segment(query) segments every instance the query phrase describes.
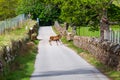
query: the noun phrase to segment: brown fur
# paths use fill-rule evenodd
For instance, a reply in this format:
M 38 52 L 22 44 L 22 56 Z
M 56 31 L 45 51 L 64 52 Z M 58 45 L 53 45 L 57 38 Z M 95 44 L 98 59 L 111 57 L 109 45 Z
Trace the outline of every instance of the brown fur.
M 56 42 L 58 46 L 58 42 L 62 36 L 59 34 L 56 36 L 50 36 L 49 40 L 50 46 L 51 44 L 52 46 L 51 41 L 56 41 Z

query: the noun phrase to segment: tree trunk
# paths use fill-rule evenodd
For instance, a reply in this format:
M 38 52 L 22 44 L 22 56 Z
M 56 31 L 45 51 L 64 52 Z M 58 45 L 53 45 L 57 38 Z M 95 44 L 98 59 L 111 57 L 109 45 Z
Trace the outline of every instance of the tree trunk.
M 107 16 L 107 11 L 104 7 L 103 12 L 103 14 L 101 19 L 100 22 L 100 38 L 102 42 L 104 39 L 104 31 L 107 31 L 108 33 L 109 29 L 109 24 Z
M 64 26 L 66 29 L 67 31 L 69 27 L 69 24 L 66 22 L 65 21 Z

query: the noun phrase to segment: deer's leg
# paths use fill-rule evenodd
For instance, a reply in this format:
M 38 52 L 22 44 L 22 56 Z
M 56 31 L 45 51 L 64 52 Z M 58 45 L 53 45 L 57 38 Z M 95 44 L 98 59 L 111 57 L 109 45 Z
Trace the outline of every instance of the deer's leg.
M 62 44 L 61 40 L 60 39 L 59 42 L 61 46 Z
M 58 40 L 56 40 L 56 44 L 58 45 Z
M 49 44 L 52 45 L 51 42 L 51 40 L 49 40 Z

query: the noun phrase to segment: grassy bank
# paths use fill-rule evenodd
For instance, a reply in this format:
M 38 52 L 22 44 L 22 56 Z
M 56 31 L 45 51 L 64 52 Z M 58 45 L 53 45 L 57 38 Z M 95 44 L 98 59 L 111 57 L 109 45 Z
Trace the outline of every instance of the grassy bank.
M 111 68 L 110 67 L 103 64 L 95 58 L 92 54 L 83 52 L 84 53 L 80 53 L 81 58 L 82 57 L 88 62 L 93 65 L 98 69 L 104 74 L 110 78 L 110 80 L 120 80 L 120 71 L 117 71 Z
M 89 63 L 96 67 L 98 69 L 104 74 L 108 76 L 111 80 L 120 80 L 120 71 L 116 71 L 113 69 L 103 64 L 99 61 L 91 54 L 90 53 L 75 46 L 74 45 L 72 41 L 70 42 L 69 42 L 64 38 L 62 38 L 62 41 L 65 45 L 74 50 L 82 57 Z
M 37 51 L 37 47 L 36 46 L 38 43 L 38 41 L 30 42 L 28 40 L 28 44 L 24 43 L 22 48 L 20 48 L 19 53 L 15 58 L 14 61 L 8 62 L 10 63 L 5 62 L 5 61 L 2 57 L 4 56 L 0 56 L 0 61 L 1 59 L 4 63 L 3 67 L 3 71 L 0 75 L 0 80 L 29 80 L 30 76 L 32 73 L 34 69 L 34 62 Z M 29 25 L 26 25 L 20 27 L 17 27 L 13 30 L 8 31 L 6 30 L 5 34 L 0 35 L 0 47 L 1 47 L 0 49 L 2 50 L 4 46 L 9 45 L 7 46 L 11 45 L 11 40 L 17 41 L 22 39 L 26 39 L 27 36 L 28 38 L 28 34 L 27 34 L 30 27 L 34 26 L 36 23 L 36 21 L 32 21 L 32 19 Z M 3 53 L 0 53 L 0 55 L 3 55 Z M 28 26 L 27 28 L 29 29 L 26 29 L 26 26 L 27 26 Z M 27 22 L 25 23 L 27 24 Z
M 23 53 L 16 57 L 16 58 L 13 64 L 11 64 L 11 69 L 9 74 L 7 75 L 5 76 L 7 76 L 6 79 L 7 80 L 29 80 L 32 73 L 33 73 L 34 67 L 34 63 L 37 52 L 37 48 L 35 44 L 34 46 L 33 44 L 34 43 L 30 42 L 31 44 L 26 47 L 23 52 L 22 50 L 22 52 Z M 38 43 L 38 41 L 35 41 L 35 43 Z M 32 43 L 32 46 L 29 46 L 31 45 Z
M 9 45 L 11 42 L 11 40 L 18 40 L 23 38 L 27 36 L 28 31 L 30 27 L 34 25 L 36 22 L 37 21 L 31 21 L 29 25 L 26 23 L 28 23 L 28 22 L 27 21 L 25 22 L 27 25 L 25 25 L 20 27 L 16 27 L 16 29 L 10 31 L 6 31 L 6 33 L 1 35 L 0 36 L 0 46 Z M 28 28 L 27 30 L 26 27 L 27 26 L 28 26 Z

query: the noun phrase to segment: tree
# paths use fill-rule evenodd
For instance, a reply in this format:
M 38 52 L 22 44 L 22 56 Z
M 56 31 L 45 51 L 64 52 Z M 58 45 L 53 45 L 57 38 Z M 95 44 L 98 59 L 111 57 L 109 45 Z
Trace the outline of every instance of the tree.
M 60 9 L 61 9 L 61 13 L 60 18 L 64 21 L 69 22 L 67 23 L 74 24 L 76 26 L 85 26 L 90 25 L 92 29 L 96 30 L 97 29 L 98 29 L 99 24 L 100 26 L 101 38 L 102 40 L 104 36 L 104 30 L 108 31 L 109 29 L 108 18 L 109 16 L 111 20 L 116 20 L 114 19 L 118 20 L 118 18 L 117 17 L 115 18 L 111 13 L 107 13 L 110 12 L 107 10 L 111 10 L 115 9 L 113 10 L 117 9 L 117 15 L 114 16 L 118 16 L 120 15 L 118 15 L 120 10 L 119 11 L 118 7 L 114 6 L 114 8 L 110 5 L 115 5 L 113 4 L 112 4 L 114 0 L 62 0 L 62 3 Z M 103 25 L 100 25 L 100 24 L 101 20 L 103 22 L 103 17 L 105 21 L 105 17 L 106 19 L 107 20 L 103 23 L 101 23 Z M 106 23 L 105 25 L 103 24 Z
M 57 19 L 59 15 L 59 9 L 55 6 L 57 5 L 52 4 L 52 0 L 51 1 L 45 0 L 40 0 L 42 1 L 38 0 L 33 0 L 35 1 L 31 0 L 22 0 L 18 3 L 20 3 L 20 5 L 17 10 L 18 15 L 20 13 L 25 13 L 26 14 L 30 13 L 32 15 L 32 19 L 40 18 L 40 22 L 42 23 L 39 23 L 43 25 L 48 24 L 49 25 L 55 21 L 55 19 Z M 24 3 L 24 7 L 23 5 Z
M 64 22 L 67 22 L 72 25 L 79 26 L 92 26 L 92 28 L 96 30 L 96 28 L 97 30 L 100 22 L 101 16 L 102 18 L 104 11 L 103 13 L 103 9 L 105 9 L 107 13 L 109 11 L 107 10 L 111 10 L 110 5 L 112 4 L 113 0 L 33 0 L 35 1 L 31 0 L 20 0 L 20 6 L 18 8 L 18 12 L 20 13 L 24 13 L 28 14 L 29 12 L 31 13 L 33 17 L 31 18 L 36 19 L 38 16 L 43 24 L 43 22 L 45 23 L 49 23 L 50 21 L 50 23 L 56 20 L 57 19 Z M 106 14 L 110 15 L 109 14 L 109 13 Z M 111 19 L 113 18 L 112 16 Z
M 0 20 L 6 19 L 9 18 L 14 17 L 16 15 L 15 11 L 16 13 L 16 8 L 18 1 L 16 0 L 0 0 L 0 18 L 1 16 Z

